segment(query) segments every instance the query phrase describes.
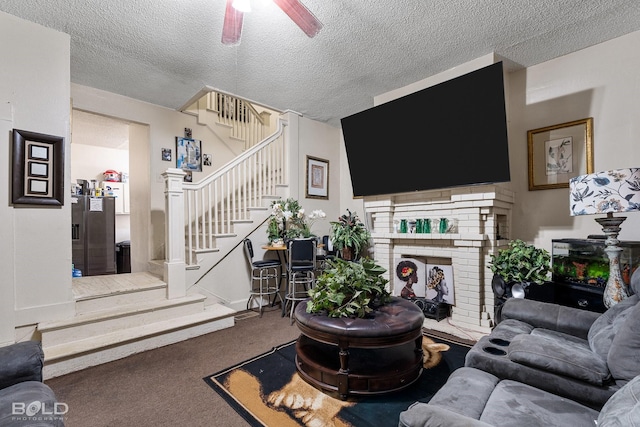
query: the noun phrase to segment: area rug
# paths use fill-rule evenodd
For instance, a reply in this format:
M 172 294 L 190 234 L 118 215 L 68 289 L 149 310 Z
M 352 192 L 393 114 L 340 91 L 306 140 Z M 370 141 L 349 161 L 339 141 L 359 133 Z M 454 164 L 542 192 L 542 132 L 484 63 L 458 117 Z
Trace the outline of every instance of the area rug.
M 473 342 L 457 339 L 447 339 L 445 335 L 424 333 L 436 343 L 447 343 L 450 349 L 442 353 L 442 360 L 434 367 L 424 370 L 416 382 L 402 390 L 383 395 L 359 397 L 344 401 L 330 397 L 307 383 L 298 376 L 295 367 L 295 341 L 278 346 L 266 353 L 204 378 L 205 382 L 218 393 L 252 426 L 286 427 L 291 426 L 321 427 L 397 426 L 399 414 L 416 401 L 427 402 L 446 381 L 451 372 L 464 365 L 464 358 Z

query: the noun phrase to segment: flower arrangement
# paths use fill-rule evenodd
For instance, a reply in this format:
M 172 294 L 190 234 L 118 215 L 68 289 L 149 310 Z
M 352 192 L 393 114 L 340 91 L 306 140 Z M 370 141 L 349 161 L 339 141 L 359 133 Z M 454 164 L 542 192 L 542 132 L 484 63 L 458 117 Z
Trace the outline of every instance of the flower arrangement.
M 309 215 L 305 215 L 305 211 L 297 200 L 292 198 L 275 200 L 271 205 L 271 215 L 268 220 L 267 229 L 268 240 L 271 242 L 282 239 L 289 239 L 301 237 L 312 237 L 311 226 L 318 220 L 327 216 L 322 210 L 315 210 Z

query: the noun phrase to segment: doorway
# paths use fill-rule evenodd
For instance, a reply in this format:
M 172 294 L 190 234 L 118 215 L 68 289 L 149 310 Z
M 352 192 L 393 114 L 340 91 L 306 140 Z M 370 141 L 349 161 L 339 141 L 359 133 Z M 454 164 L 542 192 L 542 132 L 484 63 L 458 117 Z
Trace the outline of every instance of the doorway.
M 76 183 L 80 180 L 95 180 L 98 186 L 104 185 L 109 187 L 106 192 L 116 187 L 120 188 L 115 218 L 115 245 L 121 248 L 125 248 L 129 251 L 131 272 L 147 271 L 148 250 L 146 245 L 141 242 L 148 242 L 148 232 L 145 226 L 144 213 L 148 201 L 136 199 L 135 195 L 140 193 L 140 186 L 148 185 L 148 179 L 136 177 L 137 172 L 130 176 L 130 158 L 135 157 L 136 171 L 149 169 L 140 164 L 140 159 L 149 159 L 148 152 L 149 138 L 148 126 L 116 118 L 77 109 L 73 109 L 71 132 L 71 164 L 70 168 L 71 184 Z M 127 182 L 109 184 L 105 177 L 106 171 L 112 171 L 111 176 L 117 174 L 118 178 Z

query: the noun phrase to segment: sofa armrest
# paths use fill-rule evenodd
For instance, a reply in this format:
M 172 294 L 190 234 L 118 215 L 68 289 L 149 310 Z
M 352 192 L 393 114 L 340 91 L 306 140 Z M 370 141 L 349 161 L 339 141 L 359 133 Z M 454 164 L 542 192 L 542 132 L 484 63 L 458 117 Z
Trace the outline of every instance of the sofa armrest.
M 515 298 L 511 298 L 506 301 L 502 307 L 501 316 L 502 319 L 515 319 L 529 324 L 534 327 L 554 330 L 582 338 L 586 339 L 589 329 L 593 323 L 601 314 L 585 310 L 549 303 L 532 300 Z
M 36 341 L 26 341 L 17 343 L 4 347 L 0 347 L 0 390 L 23 381 L 37 381 L 42 382 L 42 371 L 44 360 L 44 356 L 40 342 Z
M 410 406 L 407 410 L 400 413 L 399 422 L 399 427 L 490 427 L 490 425 L 481 421 L 462 415 L 439 406 L 418 402 Z

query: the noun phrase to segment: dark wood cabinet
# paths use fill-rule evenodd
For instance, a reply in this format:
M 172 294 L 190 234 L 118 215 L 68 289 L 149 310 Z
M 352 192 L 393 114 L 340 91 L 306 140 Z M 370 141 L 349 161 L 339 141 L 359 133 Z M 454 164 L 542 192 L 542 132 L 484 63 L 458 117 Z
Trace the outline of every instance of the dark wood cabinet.
M 569 284 L 558 282 L 547 282 L 541 285 L 531 285 L 528 289 L 527 298 L 540 301 L 556 303 L 561 305 L 597 312 L 604 312 L 606 308 L 603 301 L 603 288 L 593 286 L 576 284 Z

